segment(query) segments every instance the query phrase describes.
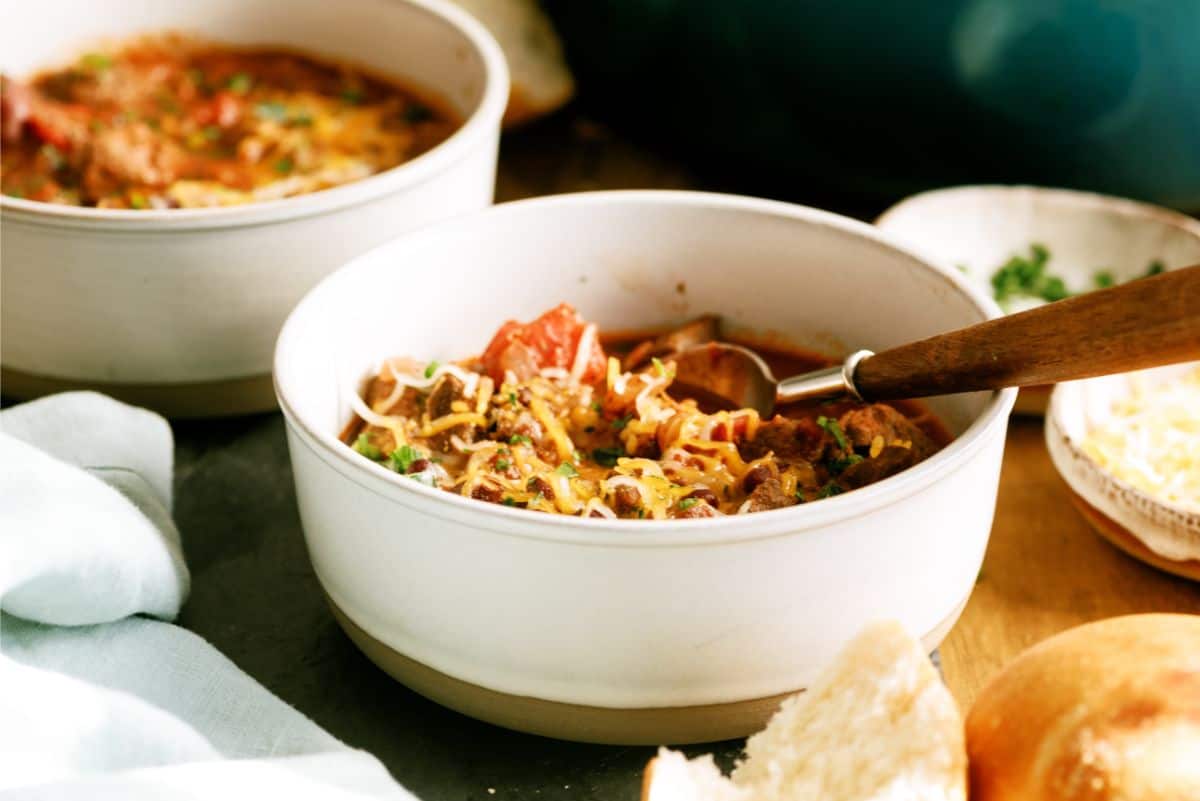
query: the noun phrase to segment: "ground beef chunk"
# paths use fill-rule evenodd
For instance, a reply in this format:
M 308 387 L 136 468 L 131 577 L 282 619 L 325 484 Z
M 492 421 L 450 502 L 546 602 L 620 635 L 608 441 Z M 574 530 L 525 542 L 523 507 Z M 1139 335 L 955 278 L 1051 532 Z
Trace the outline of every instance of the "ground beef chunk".
M 884 445 L 890 446 L 895 440 L 910 442 L 915 462 L 926 458 L 937 450 L 936 444 L 917 425 L 891 406 L 884 404 L 874 404 L 851 410 L 842 415 L 839 422 L 851 446 L 858 450 L 869 448 L 875 437 L 882 436 Z
M 769 478 L 757 486 L 748 498 L 749 505 L 747 511 L 752 512 L 757 512 L 781 508 L 792 505 L 796 502 L 794 498 L 787 496 L 783 491 L 780 481 L 776 478 Z
M 465 387 L 462 381 L 451 373 L 443 373 L 434 384 L 426 402 L 427 411 L 432 420 L 454 413 L 453 406 L 455 401 L 464 400 Z M 435 449 L 445 452 L 451 450 L 450 437 L 456 435 L 466 443 L 474 441 L 476 428 L 467 424 L 461 424 L 444 431 L 431 438 L 431 443 Z
M 409 418 L 419 418 L 421 411 L 421 393 L 413 387 L 406 387 L 390 408 L 379 410 L 381 413 Z M 395 381 L 380 376 L 373 379 L 367 387 L 365 399 L 367 405 L 374 409 L 375 404 L 390 397 L 396 386 Z
M 717 496 L 712 490 L 705 486 L 698 486 L 693 487 L 688 497 L 692 497 L 705 502 L 715 509 L 719 507 L 719 501 Z
M 743 488 L 747 493 L 752 492 L 759 486 L 769 479 L 778 478 L 778 467 L 772 462 L 765 462 L 756 465 L 747 472 L 743 479 Z
M 694 519 L 715 517 L 717 514 L 716 510 L 705 501 L 699 501 L 685 509 L 676 508 L 673 513 L 673 518 L 678 519 Z
M 845 490 L 856 489 L 876 482 L 901 472 L 919 461 L 914 449 L 897 446 L 888 446 L 883 449 L 877 457 L 865 459 L 847 467 L 837 478 L 837 484 Z
M 828 432 L 809 419 L 792 419 L 777 415 L 770 420 L 760 424 L 754 438 L 742 441 L 738 447 L 743 459 L 757 459 L 771 452 L 782 460 L 816 462 L 821 460 L 830 448 L 836 447 L 836 443 Z
M 131 184 L 152 187 L 165 187 L 175 181 L 186 165 L 187 155 L 181 148 L 143 123 L 137 123 L 104 130 L 94 136 L 90 160 L 84 172 L 83 185 L 90 197 L 101 198 Z
M 499 487 L 486 483 L 480 483 L 473 488 L 470 497 L 492 503 L 500 503 L 503 496 L 503 492 Z
M 553 487 L 546 479 L 539 477 L 534 477 L 528 482 L 527 487 L 528 491 L 540 494 L 546 499 L 553 501 L 556 497 Z
M 636 516 L 636 511 L 641 508 L 641 495 L 635 488 L 625 485 L 617 486 L 614 492 L 613 502 L 614 510 L 618 516 L 625 517 Z

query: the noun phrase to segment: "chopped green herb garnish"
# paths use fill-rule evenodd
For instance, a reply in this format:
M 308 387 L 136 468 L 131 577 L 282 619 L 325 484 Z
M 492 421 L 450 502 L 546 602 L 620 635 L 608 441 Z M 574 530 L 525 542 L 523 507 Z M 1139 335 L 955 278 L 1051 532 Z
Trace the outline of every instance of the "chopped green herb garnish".
M 1150 277 L 1164 272 L 1165 268 L 1164 264 L 1160 260 L 1156 260 L 1151 262 L 1146 271 L 1143 277 Z
M 845 457 L 833 460 L 829 465 L 829 472 L 834 475 L 839 475 L 848 467 L 854 464 L 864 461 L 863 457 L 857 454 L 851 453 Z
M 129 193 L 129 203 L 131 208 L 140 210 L 149 208 L 149 199 L 142 193 L 134 191 Z
M 501 471 L 506 471 L 510 466 L 510 462 L 506 459 L 497 459 L 494 464 L 496 470 Z
M 80 59 L 80 64 L 87 69 L 95 71 L 102 71 L 111 67 L 113 63 L 111 56 L 103 53 L 94 52 L 83 55 Z
M 515 434 L 510 437 L 509 442 L 512 445 L 523 444 L 528 445 L 532 444 L 531 438 L 522 434 Z
M 307 127 L 313 124 L 313 117 L 308 111 L 302 110 L 292 115 L 289 121 L 290 124 L 303 127 Z
M 390 461 L 390 465 L 395 472 L 406 473 L 413 462 L 423 457 L 412 445 L 405 444 L 393 450 L 389 457 Z
M 534 496 L 529 502 L 528 505 L 535 505 L 540 503 L 546 499 L 543 493 L 539 491 Z
M 361 433 L 352 446 L 355 451 L 368 458 L 377 461 L 382 459 L 382 454 L 379 448 L 371 443 L 366 433 Z
M 503 505 L 511 507 L 516 505 L 515 499 L 509 496 L 504 496 L 502 501 Z
M 829 498 L 843 493 L 844 491 L 837 483 L 830 482 L 823 487 L 818 494 L 818 498 Z
M 1093 275 L 1093 283 L 1098 288 L 1106 288 L 1114 286 L 1116 282 L 1112 272 L 1109 270 L 1098 270 Z
M 686 510 L 697 504 L 699 500 L 693 497 L 685 497 L 677 503 L 677 508 L 681 510 Z
M 605 467 L 612 467 L 616 465 L 618 459 L 625 455 L 622 448 L 618 447 L 612 447 L 608 448 L 598 448 L 592 451 L 592 459 L 598 464 Z
M 995 299 L 1003 305 L 1011 298 L 1018 296 L 1034 297 L 1049 301 L 1061 300 L 1071 294 L 1061 278 L 1047 273 L 1046 268 L 1049 258 L 1049 252 L 1045 246 L 1038 244 L 1032 244 L 1029 257 L 1014 255 L 992 275 L 991 282 Z
M 646 515 L 645 509 L 638 507 L 636 511 L 638 519 L 644 519 Z
M 288 109 L 283 103 L 271 101 L 257 103 L 254 108 L 255 113 L 259 118 L 279 122 L 286 120 L 288 115 Z
M 613 430 L 622 431 L 633 418 L 633 414 L 629 413 L 613 421 L 611 425 Z
M 794 496 L 798 504 L 806 503 L 806 498 L 805 498 L 801 489 L 797 488 L 794 493 Z
M 294 162 L 291 158 L 285 157 L 275 162 L 274 169 L 277 173 L 284 174 L 290 173 L 294 168 Z
M 602 412 L 602 404 L 598 401 L 593 400 L 590 405 L 591 410 L 598 412 Z
M 667 377 L 668 373 L 666 368 L 662 361 L 657 357 L 652 357 L 651 362 L 657 375 L 661 377 Z
M 341 99 L 348 104 L 355 105 L 361 104 L 365 99 L 365 92 L 360 87 L 348 87 L 343 89 L 340 95 Z
M 844 434 L 837 420 L 822 415 L 817 418 L 817 424 L 834 437 L 839 447 L 843 450 L 849 450 L 848 444 Z
M 579 474 L 576 468 L 569 462 L 564 461 L 556 468 L 555 473 L 561 476 L 572 477 L 578 476 Z
M 249 92 L 252 86 L 252 80 L 249 74 L 242 71 L 231 76 L 227 82 L 227 88 L 234 93 L 243 95 Z
M 438 361 L 434 360 L 434 361 L 429 362 L 424 371 L 424 377 L 428 379 L 432 378 L 434 374 L 440 365 Z
M 61 152 L 55 145 L 47 143 L 42 145 L 39 151 L 49 164 L 51 170 L 58 170 L 65 164 L 65 160 Z
M 432 111 L 426 106 L 416 103 L 410 101 L 402 113 L 404 121 L 410 123 L 417 123 L 429 120 L 433 117 Z

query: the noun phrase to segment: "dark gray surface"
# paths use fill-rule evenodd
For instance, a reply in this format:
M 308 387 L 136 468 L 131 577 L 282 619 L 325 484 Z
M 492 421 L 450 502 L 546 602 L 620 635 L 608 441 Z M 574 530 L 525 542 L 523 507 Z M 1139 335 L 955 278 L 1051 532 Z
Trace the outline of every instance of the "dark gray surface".
M 362 656 L 337 626 L 323 600 L 307 556 L 299 521 L 281 415 L 273 414 L 231 420 L 173 423 L 176 439 L 175 512 L 193 579 L 192 593 L 178 622 L 205 638 L 270 690 L 351 746 L 368 750 L 382 760 L 394 777 L 425 801 L 516 799 L 595 799 L 599 801 L 635 801 L 638 797 L 642 770 L 654 749 L 580 745 L 520 734 L 481 723 L 435 705 L 395 682 Z M 740 751 L 740 741 L 716 746 L 719 760 L 727 769 Z

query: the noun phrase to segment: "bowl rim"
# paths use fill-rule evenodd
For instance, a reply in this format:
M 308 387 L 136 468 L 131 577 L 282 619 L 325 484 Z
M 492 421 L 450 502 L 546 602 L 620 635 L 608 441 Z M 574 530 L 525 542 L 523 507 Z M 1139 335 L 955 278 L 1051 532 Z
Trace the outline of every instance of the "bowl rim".
M 886 227 L 901 213 L 926 202 L 933 197 L 953 197 L 957 195 L 980 194 L 1010 195 L 1015 194 L 1027 194 L 1040 196 L 1060 204 L 1071 205 L 1088 210 L 1130 218 L 1151 218 L 1200 238 L 1200 221 L 1184 213 L 1143 201 L 1117 196 L 1081 190 L 1025 184 L 966 184 L 932 189 L 909 195 L 887 208 L 875 219 L 874 224 L 883 229 L 897 232 L 901 229 Z
M 447 0 L 395 0 L 444 21 L 467 39 L 482 64 L 483 91 L 477 106 L 449 138 L 414 158 L 378 173 L 342 185 L 292 197 L 235 206 L 191 209 L 135 210 L 69 206 L 0 195 L 0 206 L 4 220 L 53 227 L 91 228 L 112 231 L 142 231 L 154 233 L 169 230 L 229 229 L 274 223 L 340 211 L 423 184 L 473 153 L 479 141 L 498 131 L 510 93 L 510 77 L 506 59 L 496 39 L 475 17 Z
M 986 320 L 1000 316 L 1000 307 L 954 272 L 930 263 L 872 225 L 823 210 L 779 201 L 727 194 L 681 190 L 605 190 L 551 195 L 510 202 L 432 225 L 390 241 L 350 261 L 317 284 L 288 315 L 276 343 L 273 378 L 276 394 L 287 424 L 324 464 L 358 485 L 393 502 L 431 515 L 429 501 L 437 507 L 436 516 L 497 533 L 564 544 L 633 547 L 716 545 L 788 535 L 871 514 L 933 484 L 984 447 L 999 429 L 1002 437 L 1017 390 L 1012 388 L 996 391 L 964 431 L 929 459 L 881 482 L 814 504 L 796 506 L 754 514 L 683 520 L 613 520 L 560 515 L 541 515 L 467 498 L 419 484 L 359 456 L 338 439 L 298 413 L 289 398 L 289 370 L 284 365 L 302 317 L 310 307 L 318 307 L 328 287 L 369 269 L 387 250 L 438 238 L 477 219 L 534 213 L 541 208 L 617 204 L 674 205 L 749 212 L 809 223 L 863 237 L 885 250 L 909 259 L 942 280 L 976 307 Z

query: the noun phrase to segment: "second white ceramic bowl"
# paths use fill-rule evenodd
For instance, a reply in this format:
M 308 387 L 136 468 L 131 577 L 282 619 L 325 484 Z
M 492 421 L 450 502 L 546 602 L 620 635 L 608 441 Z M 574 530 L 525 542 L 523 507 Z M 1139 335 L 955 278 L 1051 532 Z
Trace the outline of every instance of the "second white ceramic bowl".
M 86 385 L 175 414 L 232 413 L 273 406 L 269 377 L 272 347 L 283 319 L 305 292 L 338 265 L 403 231 L 492 203 L 499 128 L 509 90 L 505 61 L 493 38 L 474 19 L 444 0 L 289 0 L 212 0 L 208 2 L 121 0 L 48 0 L 8 7 L 0 36 L 3 71 L 19 77 L 73 58 L 93 45 L 166 29 L 229 43 L 286 45 L 318 56 L 357 63 L 407 82 L 446 101 L 466 122 L 444 143 L 408 163 L 360 181 L 305 196 L 234 208 L 152 211 L 76 208 L 3 197 L 0 232 L 3 242 L 2 366 L 5 392 L 25 396 Z
M 503 320 L 530 318 L 564 300 L 609 331 L 673 323 L 704 312 L 837 356 L 857 347 L 882 348 L 981 321 L 998 311 L 952 271 L 939 269 L 901 249 L 871 226 L 820 211 L 762 200 L 682 192 L 615 192 L 561 196 L 509 204 L 411 234 L 363 256 L 321 283 L 294 311 L 279 338 L 275 367 L 306 540 L 318 577 L 347 630 L 373 659 L 419 691 L 462 711 L 507 726 L 561 737 L 608 742 L 700 741 L 744 735 L 761 726 L 784 694 L 800 689 L 868 620 L 896 618 L 933 648 L 953 624 L 974 584 L 990 532 L 1012 391 L 945 397 L 929 402 L 956 437 L 937 455 L 898 476 L 843 496 L 777 511 L 707 520 L 619 521 L 552 516 L 505 508 L 430 489 L 365 460 L 336 439 L 352 413 L 347 399 L 383 357 L 402 354 L 445 360 L 478 353 Z

